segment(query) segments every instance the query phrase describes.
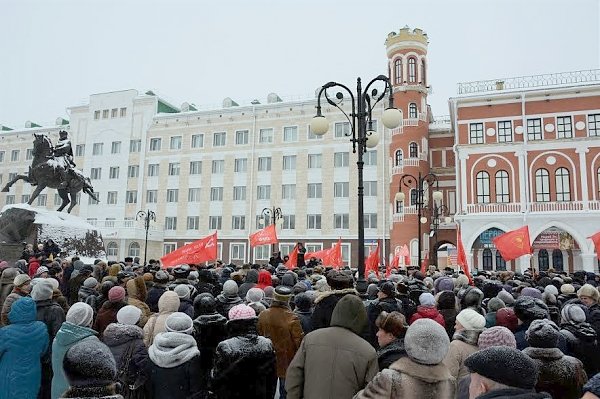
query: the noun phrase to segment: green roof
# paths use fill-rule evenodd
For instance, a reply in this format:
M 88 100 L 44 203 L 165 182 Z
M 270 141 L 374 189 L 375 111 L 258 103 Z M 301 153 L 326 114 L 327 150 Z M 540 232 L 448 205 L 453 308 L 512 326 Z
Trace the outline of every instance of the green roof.
M 12 131 L 13 129 L 9 127 L 1 125 L 1 131 Z
M 181 111 L 180 110 L 159 99 L 157 109 L 157 113 L 178 113 Z

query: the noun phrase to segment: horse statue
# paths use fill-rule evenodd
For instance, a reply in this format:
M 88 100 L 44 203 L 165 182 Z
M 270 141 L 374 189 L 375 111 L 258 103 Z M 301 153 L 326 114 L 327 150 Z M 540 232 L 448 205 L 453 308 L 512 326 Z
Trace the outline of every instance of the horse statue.
M 54 157 L 54 148 L 49 137 L 44 134 L 34 134 L 33 159 L 27 175 L 19 174 L 5 185 L 1 192 L 8 192 L 11 186 L 19 180 L 23 180 L 36 187 L 27 204 L 31 205 L 41 192 L 47 187 L 58 189 L 58 193 L 62 201 L 62 205 L 56 210 L 60 212 L 70 203 L 67 212 L 70 213 L 77 203 L 77 193 L 82 190 L 96 201 L 99 201 L 89 178 L 84 176 L 80 170 L 73 168 L 69 168 L 65 161 L 64 157 Z M 58 188 L 60 187 L 64 177 L 66 177 L 66 188 Z

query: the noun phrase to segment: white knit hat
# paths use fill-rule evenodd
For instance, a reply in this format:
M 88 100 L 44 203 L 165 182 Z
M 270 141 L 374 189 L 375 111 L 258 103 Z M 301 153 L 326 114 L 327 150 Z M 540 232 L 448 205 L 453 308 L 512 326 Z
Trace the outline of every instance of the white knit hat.
M 92 307 L 85 303 L 81 302 L 77 302 L 70 307 L 66 315 L 66 321 L 79 326 L 88 327 L 92 325 L 94 313 Z
M 140 309 L 136 307 L 131 305 L 127 305 L 120 309 L 117 313 L 117 321 L 122 324 L 131 325 L 136 325 L 140 319 L 142 313 Z
M 485 328 L 486 321 L 484 317 L 473 309 L 468 308 L 463 310 L 457 315 L 456 320 L 467 330 L 481 330 Z
M 191 334 L 193 330 L 193 321 L 187 314 L 180 312 L 175 312 L 168 316 L 165 322 L 165 327 L 167 332 L 178 332 L 187 334 Z

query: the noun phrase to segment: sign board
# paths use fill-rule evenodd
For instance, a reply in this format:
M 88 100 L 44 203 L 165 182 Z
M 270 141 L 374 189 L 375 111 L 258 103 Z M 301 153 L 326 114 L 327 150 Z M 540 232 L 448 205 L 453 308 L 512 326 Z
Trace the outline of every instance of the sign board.
M 480 243 L 483 248 L 495 248 L 495 245 L 493 243 L 493 239 L 498 236 L 504 234 L 504 231 L 501 230 L 497 228 L 490 228 L 480 234 L 479 239 Z
M 576 248 L 575 242 L 572 236 L 567 232 L 560 230 L 556 228 L 551 228 L 542 232 L 534 241 L 532 245 L 533 249 L 554 249 L 567 250 Z

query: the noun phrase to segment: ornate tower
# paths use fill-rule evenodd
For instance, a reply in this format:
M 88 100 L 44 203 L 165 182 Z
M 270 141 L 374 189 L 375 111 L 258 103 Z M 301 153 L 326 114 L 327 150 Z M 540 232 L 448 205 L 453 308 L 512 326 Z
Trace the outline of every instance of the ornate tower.
M 402 124 L 392 131 L 389 149 L 389 154 L 392 166 L 390 180 L 390 204 L 393 220 L 390 230 L 390 250 L 392 254 L 406 244 L 410 250 L 411 264 L 416 265 L 418 257 L 418 228 L 419 218 L 416 212 L 416 207 L 411 205 L 412 194 L 408 188 L 402 187 L 406 197 L 402 204 L 395 200 L 395 195 L 398 191 L 401 177 L 408 173 L 418 178 L 418 174 L 427 175 L 430 170 L 428 155 L 429 116 L 427 101 L 427 95 L 429 87 L 427 75 L 427 58 L 428 38 L 426 33 L 417 28 L 411 30 L 406 26 L 397 32 L 390 32 L 385 43 L 387 52 L 390 78 L 393 90 L 394 104 L 402 113 Z M 429 223 L 421 224 L 422 241 L 422 257 L 428 248 Z

